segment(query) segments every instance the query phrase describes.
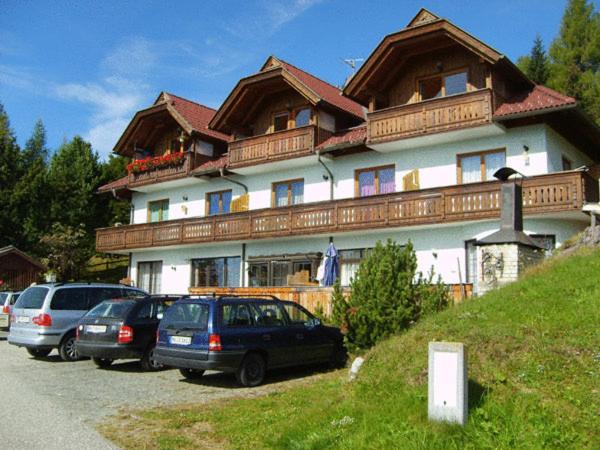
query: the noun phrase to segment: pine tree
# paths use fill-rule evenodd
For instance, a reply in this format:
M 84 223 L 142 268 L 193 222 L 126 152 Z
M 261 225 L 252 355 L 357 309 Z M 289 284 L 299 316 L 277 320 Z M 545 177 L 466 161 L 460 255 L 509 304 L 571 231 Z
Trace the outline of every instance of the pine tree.
M 129 223 L 130 215 L 130 202 L 125 199 L 118 199 L 109 194 L 105 194 L 96 197 L 104 214 L 99 220 L 103 226 L 110 226 L 116 223 Z M 126 167 L 128 163 L 127 158 L 111 154 L 107 160 L 101 164 L 100 184 L 106 184 L 119 179 L 127 175 L 127 171 Z
M 13 194 L 17 212 L 21 226 L 17 244 L 22 250 L 41 256 L 43 251 L 38 244 L 42 235 L 49 230 L 51 224 L 47 209 L 48 202 L 51 197 L 48 188 L 48 181 L 47 164 L 48 150 L 46 146 L 46 132 L 42 121 L 38 120 L 34 127 L 33 133 L 21 153 L 22 176 L 15 185 Z
M 98 218 L 102 216 L 96 194 L 100 179 L 100 170 L 97 154 L 92 150 L 91 145 L 80 137 L 76 136 L 70 141 L 64 143 L 53 156 L 50 163 L 48 178 L 49 186 L 52 196 L 48 210 L 52 221 L 63 225 L 77 228 L 82 224 L 87 235 L 89 247 L 93 247 L 94 229 L 100 225 Z
M 351 283 L 351 293 L 349 301 L 342 300 L 338 294 L 334 315 L 344 328 L 346 345 L 351 350 L 369 348 L 383 338 L 407 328 L 412 323 L 424 315 L 444 308 L 447 304 L 447 290 L 440 280 L 433 282 L 433 271 L 425 278 L 417 269 L 417 260 L 415 252 L 410 241 L 406 246 L 402 246 L 388 239 L 386 244 L 378 242 L 368 257 L 361 262 L 356 276 Z
M 529 61 L 527 74 L 535 83 L 543 85 L 547 82 L 549 74 L 548 69 L 548 59 L 545 51 L 543 47 L 543 43 L 541 37 L 537 35 L 534 42 Z
M 19 180 L 22 174 L 20 159 L 21 155 L 13 132 L 10 127 L 10 122 L 2 104 L 0 104 L 0 247 L 8 245 L 16 245 L 20 234 L 15 200 L 13 191 L 15 183 Z
M 559 91 L 576 98 L 593 119 L 600 123 L 600 15 L 594 11 L 594 4 L 587 0 L 570 0 L 566 8 L 563 16 L 559 35 L 553 42 L 549 51 L 551 64 L 550 69 L 549 86 Z

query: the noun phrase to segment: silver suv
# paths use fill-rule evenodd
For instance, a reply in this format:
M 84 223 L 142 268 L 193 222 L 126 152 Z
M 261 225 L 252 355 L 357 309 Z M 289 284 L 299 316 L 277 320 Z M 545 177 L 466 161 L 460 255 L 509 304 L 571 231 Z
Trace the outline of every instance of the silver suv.
M 107 299 L 146 295 L 144 291 L 124 285 L 106 284 L 68 283 L 69 284 L 53 283 L 32 286 L 22 292 L 12 310 L 10 331 L 8 343 L 25 348 L 34 357 L 45 357 L 56 347 L 62 359 L 66 361 L 74 361 L 79 359 L 75 344 L 77 322 L 86 312 L 101 302 Z

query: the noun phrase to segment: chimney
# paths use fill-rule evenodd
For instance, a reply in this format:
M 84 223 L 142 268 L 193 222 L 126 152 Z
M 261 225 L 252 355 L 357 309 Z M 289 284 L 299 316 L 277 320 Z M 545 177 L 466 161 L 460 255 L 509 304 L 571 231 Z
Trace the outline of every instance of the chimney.
M 514 178 L 510 179 L 510 177 L 519 173 L 511 168 L 505 167 L 498 170 L 493 176 L 502 182 L 501 189 L 500 203 L 501 213 L 501 229 L 486 237 L 477 241 L 477 244 L 506 244 L 511 243 L 520 244 L 536 248 L 542 248 L 523 232 L 523 216 L 522 211 L 523 207 L 521 178 Z

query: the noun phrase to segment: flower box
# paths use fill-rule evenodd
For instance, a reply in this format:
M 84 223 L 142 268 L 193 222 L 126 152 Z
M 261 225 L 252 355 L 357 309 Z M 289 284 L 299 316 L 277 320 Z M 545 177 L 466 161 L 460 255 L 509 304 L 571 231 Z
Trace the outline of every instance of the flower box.
M 182 152 L 177 152 L 155 157 L 148 157 L 144 159 L 133 160 L 127 167 L 128 173 L 136 174 L 153 171 L 158 169 L 162 169 L 170 167 L 174 167 L 182 165 L 185 160 L 185 154 Z

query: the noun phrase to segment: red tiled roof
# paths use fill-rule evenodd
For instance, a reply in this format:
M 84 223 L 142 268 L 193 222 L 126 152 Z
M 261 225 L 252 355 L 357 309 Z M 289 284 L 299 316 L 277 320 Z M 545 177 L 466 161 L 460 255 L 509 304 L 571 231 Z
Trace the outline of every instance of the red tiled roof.
M 344 146 L 349 145 L 361 144 L 365 142 L 367 133 L 366 130 L 366 125 L 361 125 L 356 127 L 351 128 L 337 132 L 319 145 L 318 144 L 317 149 L 322 149 L 344 145 Z
M 114 189 L 114 190 L 118 190 L 127 188 L 127 184 L 128 178 L 127 176 L 124 177 L 119 179 L 111 182 L 99 187 L 97 191 L 100 192 L 108 192 Z
M 231 136 L 214 130 L 208 128 L 208 124 L 215 114 L 216 110 L 197 103 L 169 93 L 167 93 L 172 105 L 183 118 L 191 125 L 194 130 L 211 137 L 225 141 L 229 141 Z
M 497 109 L 494 114 L 495 117 L 500 117 L 523 113 L 556 108 L 576 104 L 576 99 L 562 94 L 544 86 L 536 85 L 532 90 L 526 93 L 518 95 L 508 100 L 499 107 Z
M 207 161 L 200 165 L 192 171 L 193 174 L 204 173 L 210 172 L 218 169 L 225 168 L 228 164 L 228 156 L 229 155 L 225 154 L 215 160 L 211 160 Z
M 340 89 L 282 60 L 278 59 L 282 66 L 309 88 L 313 90 L 317 95 L 327 102 L 362 119 L 365 117 L 363 106 L 347 97 L 343 96 Z

